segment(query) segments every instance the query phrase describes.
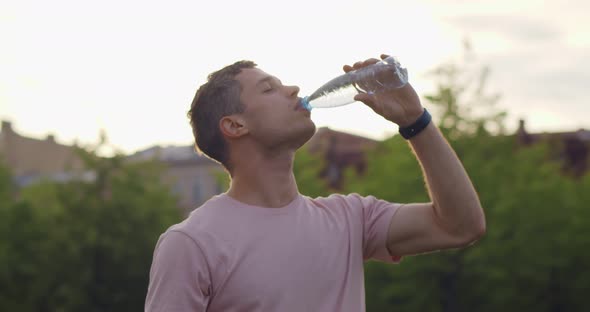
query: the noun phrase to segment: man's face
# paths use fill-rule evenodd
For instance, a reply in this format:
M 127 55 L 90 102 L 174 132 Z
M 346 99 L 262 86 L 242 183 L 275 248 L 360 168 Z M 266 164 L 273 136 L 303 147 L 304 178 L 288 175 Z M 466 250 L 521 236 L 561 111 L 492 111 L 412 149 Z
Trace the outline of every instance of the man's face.
M 270 148 L 280 148 L 281 146 L 297 148 L 304 144 L 315 133 L 315 125 L 310 118 L 310 112 L 301 106 L 298 95 L 299 90 L 298 86 L 284 86 L 278 78 L 272 76 L 257 68 L 242 70 L 236 77 L 242 88 L 240 99 L 246 109 L 242 114 L 251 137 L 263 146 Z

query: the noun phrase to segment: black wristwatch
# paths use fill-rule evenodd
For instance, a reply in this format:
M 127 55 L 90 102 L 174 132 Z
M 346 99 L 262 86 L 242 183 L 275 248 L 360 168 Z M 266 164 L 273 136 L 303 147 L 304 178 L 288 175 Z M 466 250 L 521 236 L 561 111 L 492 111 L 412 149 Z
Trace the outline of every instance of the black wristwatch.
M 430 122 L 431 122 L 432 118 L 428 111 L 425 108 L 424 111 L 420 117 L 412 124 L 406 127 L 399 127 L 399 132 L 403 138 L 407 140 L 413 137 L 419 133 L 427 127 Z

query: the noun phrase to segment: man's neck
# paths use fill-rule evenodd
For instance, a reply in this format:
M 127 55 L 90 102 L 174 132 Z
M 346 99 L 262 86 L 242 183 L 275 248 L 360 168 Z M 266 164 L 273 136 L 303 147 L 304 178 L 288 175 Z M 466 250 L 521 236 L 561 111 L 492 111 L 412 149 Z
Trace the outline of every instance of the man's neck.
M 228 191 L 228 195 L 241 202 L 255 206 L 276 208 L 285 206 L 295 199 L 298 194 L 298 190 L 295 178 L 293 172 L 293 165 L 294 153 L 287 153 L 280 155 L 275 155 L 271 157 L 259 155 L 251 155 L 246 159 L 234 163 L 234 167 L 230 189 Z

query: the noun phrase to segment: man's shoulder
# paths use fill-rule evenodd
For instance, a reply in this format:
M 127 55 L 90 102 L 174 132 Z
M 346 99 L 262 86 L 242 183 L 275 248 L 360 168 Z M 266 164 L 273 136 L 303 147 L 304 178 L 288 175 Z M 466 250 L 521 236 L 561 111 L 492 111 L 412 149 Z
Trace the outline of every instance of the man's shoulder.
M 337 193 L 333 193 L 327 196 L 321 196 L 313 198 L 309 198 L 310 201 L 317 203 L 336 205 L 347 205 L 347 206 L 351 204 L 360 203 L 364 197 L 357 193 L 351 193 L 345 194 Z
M 362 196 L 357 193 L 341 194 L 343 193 L 333 193 L 327 196 L 323 196 L 312 198 L 308 198 L 310 204 L 316 209 L 324 209 L 333 213 L 345 215 L 349 215 L 356 216 L 361 212 L 366 204 L 366 197 Z
M 191 212 L 188 217 L 181 222 L 173 225 L 167 229 L 164 235 L 171 232 L 180 232 L 194 239 L 196 239 L 205 235 L 210 234 L 216 230 L 220 229 L 222 226 L 223 215 L 226 213 L 223 205 L 222 195 L 216 195 Z

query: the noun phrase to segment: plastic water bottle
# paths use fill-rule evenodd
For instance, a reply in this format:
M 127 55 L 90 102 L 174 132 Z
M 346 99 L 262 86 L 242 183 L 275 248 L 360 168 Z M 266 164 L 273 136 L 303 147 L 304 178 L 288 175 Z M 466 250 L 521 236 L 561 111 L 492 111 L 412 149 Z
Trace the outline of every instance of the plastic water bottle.
M 344 74 L 329 81 L 310 95 L 303 98 L 301 101 L 302 106 L 310 111 L 314 108 L 324 108 L 340 106 L 355 102 L 354 98 L 357 94 L 362 93 L 374 94 L 384 90 L 389 90 L 404 87 L 408 82 L 408 74 L 406 69 L 401 67 L 400 63 L 393 57 L 390 56 L 379 62 Z

